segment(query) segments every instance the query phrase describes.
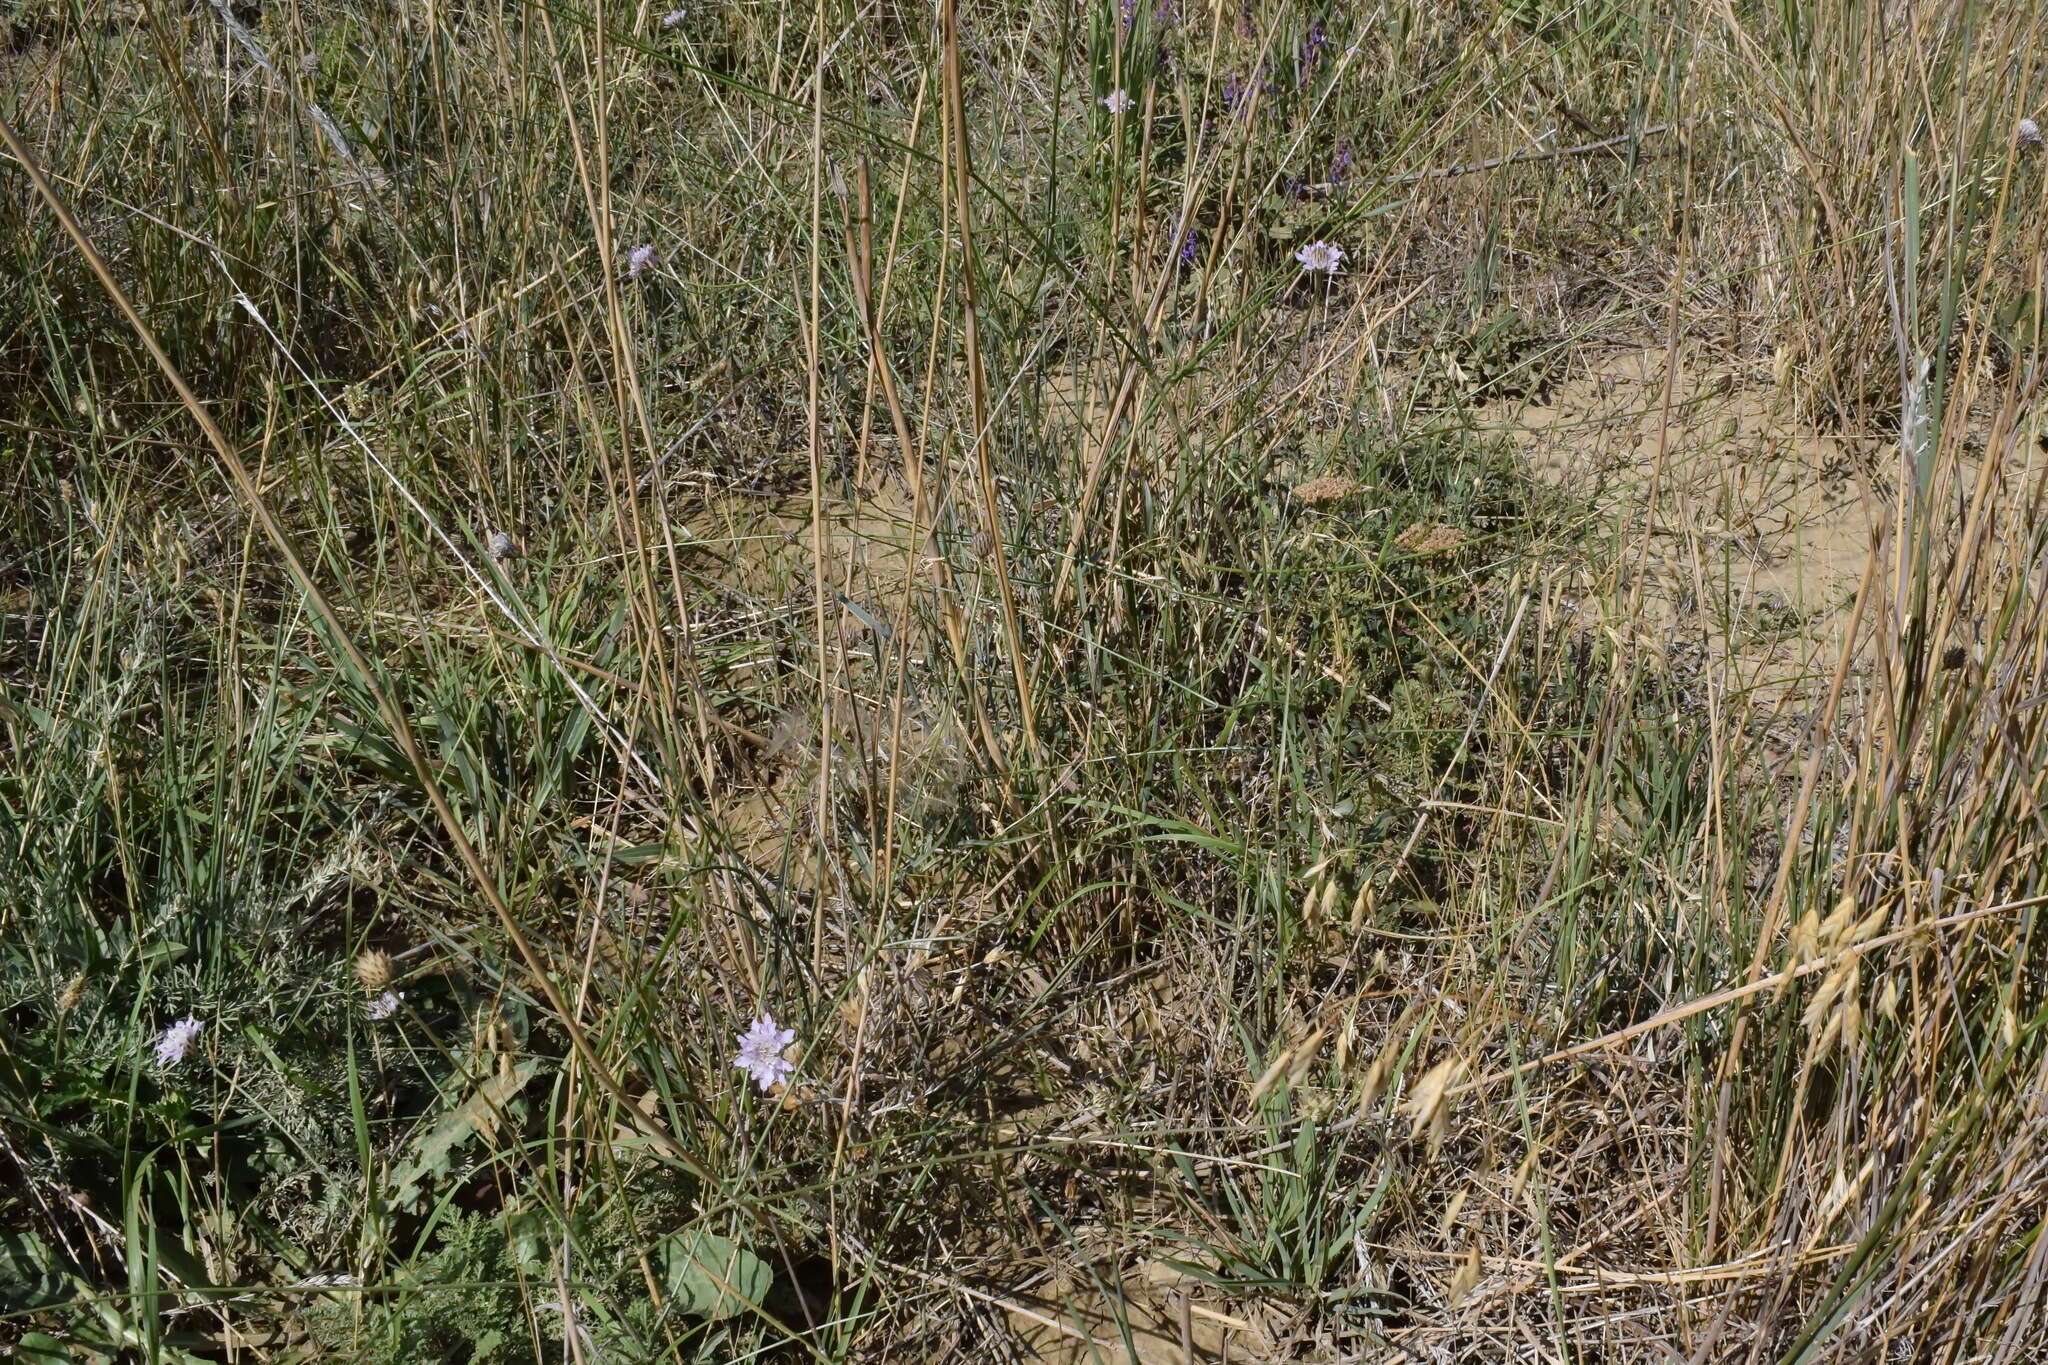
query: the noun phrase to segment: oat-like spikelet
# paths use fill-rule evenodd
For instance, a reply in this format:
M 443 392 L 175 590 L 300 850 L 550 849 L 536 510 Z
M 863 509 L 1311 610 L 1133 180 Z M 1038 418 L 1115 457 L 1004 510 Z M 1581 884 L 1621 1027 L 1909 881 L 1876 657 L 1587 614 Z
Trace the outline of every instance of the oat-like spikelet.
M 355 960 L 353 965 L 355 974 L 368 995 L 377 996 L 387 989 L 393 977 L 393 964 L 389 953 L 378 949 L 365 949 Z
M 77 1005 L 81 997 L 86 980 L 86 974 L 82 970 L 73 974 L 59 993 L 55 1002 L 56 1011 L 60 1015 L 66 1014 Z

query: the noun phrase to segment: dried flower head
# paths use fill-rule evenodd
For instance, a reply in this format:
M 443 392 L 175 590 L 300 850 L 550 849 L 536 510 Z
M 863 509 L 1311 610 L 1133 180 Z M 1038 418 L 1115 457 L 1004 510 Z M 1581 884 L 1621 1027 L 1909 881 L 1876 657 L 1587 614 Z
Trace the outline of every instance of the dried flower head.
M 1339 476 L 1325 476 L 1308 480 L 1293 487 L 1291 491 L 1294 497 L 1308 505 L 1315 506 L 1339 502 L 1356 491 L 1358 485 L 1354 480 Z
M 633 247 L 628 256 L 628 276 L 636 279 L 644 274 L 653 264 L 656 258 L 656 249 L 650 242 Z
M 2020 146 L 2031 149 L 2037 149 L 2043 146 L 2044 140 L 2043 135 L 2037 123 L 2032 118 L 2021 118 L 2016 126 L 2016 141 Z
M 365 1013 L 371 1021 L 381 1021 L 392 1017 L 398 1010 L 403 998 L 403 993 L 387 989 L 365 1004 Z
M 204 1027 L 202 1022 L 190 1015 L 167 1027 L 158 1038 L 154 1046 L 155 1059 L 159 1067 L 168 1068 L 183 1061 L 197 1041 Z
M 366 993 L 375 994 L 388 986 L 393 976 L 393 964 L 389 953 L 379 949 L 369 948 L 362 951 L 354 960 L 353 971 Z
M 1304 270 L 1310 272 L 1336 273 L 1345 254 L 1340 246 L 1324 241 L 1316 241 L 1299 248 L 1294 257 Z
M 492 559 L 501 563 L 519 557 L 521 553 L 516 541 L 507 533 L 501 530 L 493 530 L 487 538 L 487 549 Z
M 87 977 L 85 972 L 81 970 L 74 973 L 59 993 L 55 1002 L 57 1011 L 61 1016 L 76 1007 L 82 996 Z
M 1113 115 L 1122 115 L 1134 105 L 1134 99 L 1120 86 L 1100 101 L 1104 108 Z
M 794 1030 L 778 1028 L 771 1014 L 764 1012 L 752 1025 L 748 1031 L 737 1036 L 739 1051 L 732 1061 L 732 1065 L 750 1074 L 764 1094 L 768 1092 L 794 1072 L 796 1066 L 783 1055 L 795 1038 Z
M 1465 542 L 1465 533 L 1459 528 L 1448 523 L 1413 523 L 1394 538 L 1394 545 L 1419 557 L 1426 557 L 1455 550 Z

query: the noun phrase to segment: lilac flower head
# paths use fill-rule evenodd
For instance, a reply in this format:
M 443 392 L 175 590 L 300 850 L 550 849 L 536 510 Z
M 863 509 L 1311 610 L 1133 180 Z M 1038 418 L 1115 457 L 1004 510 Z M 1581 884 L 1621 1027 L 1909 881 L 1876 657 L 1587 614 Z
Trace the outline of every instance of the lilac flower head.
M 1329 178 L 1334 181 L 1342 181 L 1348 177 L 1353 167 L 1354 154 L 1348 141 L 1339 143 L 1332 160 Z
M 1170 26 L 1176 18 L 1173 0 L 1160 0 L 1154 12 L 1154 25 L 1162 27 Z
M 403 992 L 387 989 L 366 1004 L 365 1013 L 371 1021 L 381 1021 L 391 1018 L 399 1009 L 403 996 Z
M 1307 244 L 1296 251 L 1295 258 L 1304 271 L 1334 274 L 1338 269 L 1345 254 L 1340 246 L 1324 241 L 1318 241 Z
M 795 1039 L 794 1030 L 778 1029 L 771 1014 L 764 1012 L 745 1033 L 737 1035 L 739 1051 L 732 1061 L 733 1066 L 749 1073 L 764 1094 L 793 1074 L 795 1067 L 782 1053 Z
M 1245 88 L 1237 74 L 1232 73 L 1226 80 L 1222 95 L 1226 110 L 1236 111 L 1245 94 Z
M 1137 10 L 1137 0 L 1121 0 L 1120 9 L 1121 25 L 1127 30 L 1131 28 L 1134 23 Z
M 1195 229 L 1190 227 L 1184 230 L 1179 251 L 1180 260 L 1185 264 L 1192 266 L 1199 260 L 1199 236 Z
M 2044 137 L 2038 125 L 2032 118 L 2021 118 L 2016 126 L 2016 141 L 2020 146 L 2031 149 L 2038 149 L 2044 145 Z
M 673 28 L 682 24 L 687 17 L 687 11 L 682 8 L 676 8 L 665 14 L 661 20 L 662 27 Z
M 1111 92 L 1108 96 L 1101 100 L 1101 104 L 1113 115 L 1121 115 L 1133 106 L 1134 100 L 1123 88 L 1119 87 Z
M 189 1015 L 165 1028 L 154 1045 L 155 1060 L 160 1068 L 168 1068 L 183 1061 L 197 1041 L 204 1027 L 202 1022 Z
M 638 278 L 654 263 L 656 255 L 655 247 L 649 242 L 635 247 L 630 252 L 628 258 L 628 273 L 630 277 Z

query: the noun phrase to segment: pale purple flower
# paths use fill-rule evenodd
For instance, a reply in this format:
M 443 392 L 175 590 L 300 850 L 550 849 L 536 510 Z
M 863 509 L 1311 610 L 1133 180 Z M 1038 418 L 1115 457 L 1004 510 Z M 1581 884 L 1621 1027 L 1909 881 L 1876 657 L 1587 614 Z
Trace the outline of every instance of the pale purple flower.
M 1323 53 L 1329 42 L 1323 25 L 1319 20 L 1312 24 L 1303 47 L 1300 77 L 1304 84 L 1319 63 Z
M 1184 264 L 1193 265 L 1197 262 L 1199 255 L 1199 239 L 1197 231 L 1191 227 L 1184 230 L 1179 250 L 1180 259 Z
M 1119 87 L 1111 92 L 1108 96 L 1101 100 L 1101 104 L 1113 115 L 1121 115 L 1133 106 L 1134 100 L 1123 88 Z
M 1336 150 L 1331 163 L 1330 176 L 1331 181 L 1341 181 L 1347 178 L 1353 168 L 1354 154 L 1349 142 L 1340 142 Z
M 154 1045 L 155 1058 L 159 1067 L 168 1068 L 183 1061 L 197 1041 L 204 1027 L 202 1022 L 190 1015 L 166 1027 Z
M 2021 118 L 2016 126 L 2016 140 L 2020 146 L 2032 149 L 2037 149 L 2043 146 L 2044 140 L 2043 135 L 2037 123 L 2032 118 Z
M 665 14 L 661 20 L 662 26 L 666 28 L 676 27 L 683 23 L 687 16 L 687 11 L 682 8 L 677 8 Z
M 1296 251 L 1295 258 L 1305 272 L 1336 273 L 1344 256 L 1342 248 L 1326 241 L 1318 241 L 1307 244 Z
M 628 256 L 628 273 L 630 277 L 638 278 L 654 263 L 656 256 L 656 249 L 650 242 L 632 248 Z
M 796 1067 L 782 1053 L 795 1040 L 795 1030 L 779 1029 L 771 1014 L 765 1012 L 753 1022 L 748 1032 L 737 1035 L 739 1051 L 732 1061 L 733 1066 L 749 1073 L 763 1093 L 767 1093 L 793 1073 Z
M 366 1004 L 365 1011 L 368 1018 L 373 1021 L 381 1021 L 391 1018 L 399 1010 L 404 993 L 388 989 Z

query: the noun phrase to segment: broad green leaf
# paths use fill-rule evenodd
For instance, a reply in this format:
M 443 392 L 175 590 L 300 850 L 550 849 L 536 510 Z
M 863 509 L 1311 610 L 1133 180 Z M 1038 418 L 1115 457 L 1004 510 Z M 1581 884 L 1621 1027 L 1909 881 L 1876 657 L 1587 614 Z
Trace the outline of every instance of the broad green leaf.
M 773 1280 L 769 1265 L 728 1238 L 699 1230 L 673 1234 L 661 1243 L 656 1254 L 664 1269 L 664 1281 L 671 1307 L 684 1314 L 718 1320 L 763 1303 Z

